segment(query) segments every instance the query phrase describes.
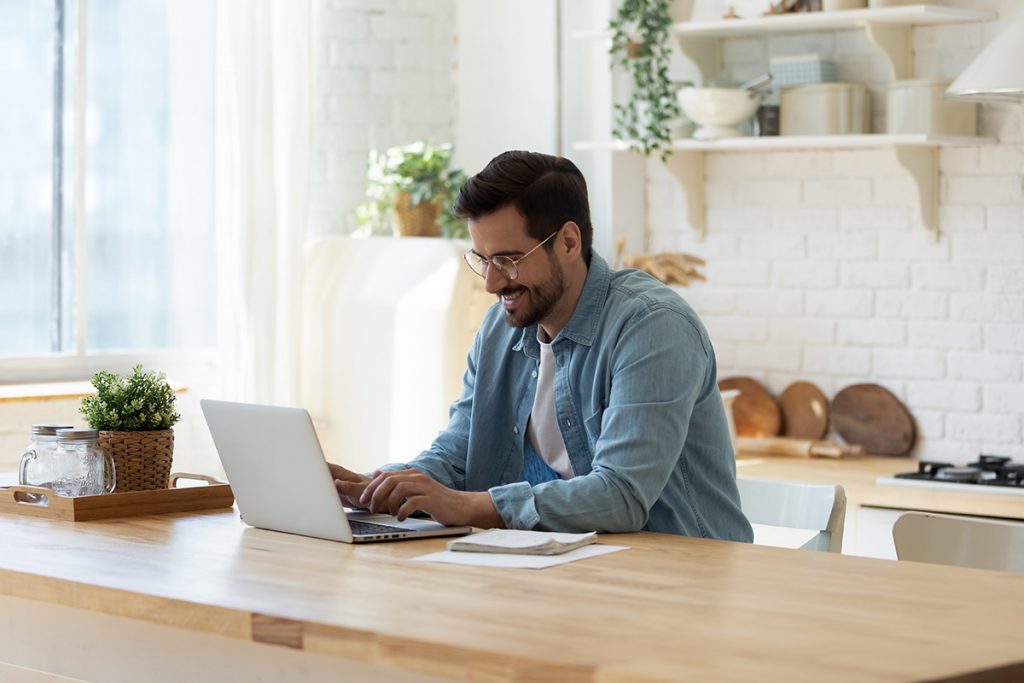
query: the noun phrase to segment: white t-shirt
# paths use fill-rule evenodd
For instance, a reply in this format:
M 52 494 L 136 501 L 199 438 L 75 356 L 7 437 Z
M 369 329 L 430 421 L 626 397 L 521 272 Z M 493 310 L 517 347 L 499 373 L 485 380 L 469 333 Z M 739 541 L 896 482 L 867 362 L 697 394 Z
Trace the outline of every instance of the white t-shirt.
M 550 343 L 545 343 L 540 339 L 541 335 L 538 328 L 538 341 L 540 345 L 540 361 L 538 373 L 536 394 L 527 430 L 527 435 L 531 443 L 544 462 L 564 479 L 572 478 L 574 473 L 557 421 L 553 391 L 556 368 L 554 354 Z

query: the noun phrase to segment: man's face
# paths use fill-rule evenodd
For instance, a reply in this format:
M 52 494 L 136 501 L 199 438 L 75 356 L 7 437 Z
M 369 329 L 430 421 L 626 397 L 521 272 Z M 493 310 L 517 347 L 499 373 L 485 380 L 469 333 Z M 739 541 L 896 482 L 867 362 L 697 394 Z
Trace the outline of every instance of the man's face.
M 525 327 L 544 322 L 565 294 L 565 285 L 562 267 L 544 245 L 517 264 L 518 276 L 515 280 L 509 278 L 493 265 L 488 267 L 485 276 L 485 286 L 488 292 L 497 294 L 504 309 L 507 323 L 515 327 Z M 473 251 L 488 260 L 496 256 L 506 256 L 514 260 L 520 259 L 540 242 L 527 234 L 526 221 L 511 204 L 469 223 L 473 244 Z

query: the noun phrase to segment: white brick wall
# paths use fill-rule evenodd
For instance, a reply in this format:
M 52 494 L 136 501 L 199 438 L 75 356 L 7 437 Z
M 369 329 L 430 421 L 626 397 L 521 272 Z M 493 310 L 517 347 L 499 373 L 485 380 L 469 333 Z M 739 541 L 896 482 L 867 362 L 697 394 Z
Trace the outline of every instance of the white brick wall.
M 405 144 L 421 139 L 435 143 L 454 142 L 455 107 L 455 0 L 317 0 L 319 19 L 318 75 L 314 129 L 314 158 L 312 200 L 312 230 L 326 234 L 348 233 L 355 229 L 354 209 L 364 199 L 366 163 L 369 150 Z
M 927 408 L 949 411 L 977 411 L 981 404 L 978 387 L 975 383 L 938 381 L 940 382 L 909 382 L 907 388 L 908 401 L 922 408 Z
M 1024 106 L 986 105 L 979 108 L 979 133 L 999 139 L 993 147 L 942 148 L 938 157 L 940 241 L 934 244 L 917 222 L 911 205 L 912 185 L 885 150 L 708 154 L 706 160 L 708 239 L 700 243 L 685 222 L 685 201 L 675 180 L 658 162 L 649 162 L 649 216 L 658 216 L 658 230 L 649 232 L 652 249 L 680 249 L 708 258 L 708 282 L 680 291 L 702 315 L 718 351 L 719 375 L 749 374 L 763 379 L 778 394 L 794 379 L 816 380 L 830 396 L 850 382 L 881 382 L 907 403 L 919 426 L 918 457 L 966 461 L 981 451 L 1024 457 Z M 726 73 L 741 79 L 763 71 L 771 54 L 822 51 L 837 55 L 842 79 L 867 81 L 872 91 L 875 126 L 884 127 L 885 63 L 859 30 L 849 32 L 727 41 L 724 51 Z M 1001 27 L 1002 23 L 920 28 L 914 30 L 914 63 L 917 77 L 954 77 Z M 1020 3 L 1008 0 L 951 0 L 947 5 L 1014 13 Z
M 979 109 L 979 133 L 1001 140 L 992 147 L 943 148 L 938 155 L 941 240 L 934 244 L 915 222 L 912 184 L 887 150 L 709 154 L 706 159 L 708 237 L 699 243 L 685 221 L 685 199 L 674 178 L 656 161 L 648 164 L 648 247 L 654 250 L 685 250 L 708 258 L 707 283 L 680 290 L 704 318 L 716 347 L 721 375 L 750 374 L 763 378 L 776 393 L 796 378 L 817 381 L 830 396 L 851 382 L 878 381 L 906 401 L 920 428 L 917 456 L 966 460 L 983 448 L 1024 458 L 1024 234 L 1024 111 L 1021 106 L 985 105 Z M 353 208 L 362 201 L 367 150 L 423 139 L 443 142 L 455 139 L 455 0 L 319 0 L 321 28 L 315 132 L 314 230 L 331 234 L 354 229 Z M 869 83 L 875 129 L 884 128 L 887 62 L 859 31 L 726 41 L 724 55 L 727 77 L 744 78 L 762 72 L 771 54 L 823 51 L 838 57 L 841 79 Z M 918 77 L 953 77 L 1002 26 L 969 24 L 914 29 L 914 68 Z M 947 5 L 1013 12 L 1018 0 L 948 0 Z

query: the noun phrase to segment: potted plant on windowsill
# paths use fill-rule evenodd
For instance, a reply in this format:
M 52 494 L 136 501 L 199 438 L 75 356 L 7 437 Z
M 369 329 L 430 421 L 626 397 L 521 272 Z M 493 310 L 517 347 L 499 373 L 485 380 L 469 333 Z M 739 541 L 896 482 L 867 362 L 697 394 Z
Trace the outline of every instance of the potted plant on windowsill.
M 420 141 L 405 146 L 390 148 L 383 152 L 370 151 L 367 175 L 367 202 L 357 207 L 357 222 L 364 231 L 373 235 L 390 231 L 396 236 L 442 236 L 453 238 L 465 238 L 469 236 L 465 224 L 450 214 L 449 209 L 467 176 L 462 170 L 450 168 L 451 146 L 446 144 L 433 146 Z
M 615 119 L 613 136 L 647 155 L 657 151 L 664 161 L 671 152 L 671 124 L 681 116 L 674 88 L 668 72 L 671 54 L 670 41 L 670 28 L 673 21 L 670 9 L 672 5 L 671 0 L 624 0 L 609 25 L 612 35 L 610 51 L 612 67 L 624 69 L 632 78 L 634 88 L 631 97 L 624 103 L 614 104 Z
M 181 418 L 175 409 L 175 395 L 163 373 L 143 372 L 141 365 L 136 365 L 130 375 L 123 376 L 107 371 L 97 372 L 91 380 L 98 393 L 82 400 L 80 412 L 92 429 L 99 430 L 99 445 L 112 456 L 115 464 L 116 478 L 115 492 L 168 489 L 173 453 L 174 436 L 172 427 Z

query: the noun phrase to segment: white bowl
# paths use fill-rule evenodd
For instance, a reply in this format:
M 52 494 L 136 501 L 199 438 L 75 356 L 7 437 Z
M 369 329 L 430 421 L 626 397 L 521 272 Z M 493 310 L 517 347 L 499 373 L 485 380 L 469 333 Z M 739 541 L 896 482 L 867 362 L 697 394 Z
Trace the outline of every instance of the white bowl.
M 752 116 L 759 106 L 760 98 L 758 94 L 734 88 L 685 88 L 677 92 L 678 100 L 685 114 L 699 126 L 693 137 L 699 140 L 710 140 L 743 135 L 736 126 Z

